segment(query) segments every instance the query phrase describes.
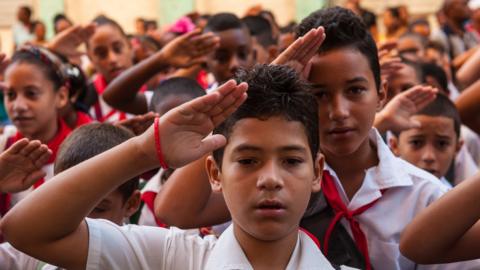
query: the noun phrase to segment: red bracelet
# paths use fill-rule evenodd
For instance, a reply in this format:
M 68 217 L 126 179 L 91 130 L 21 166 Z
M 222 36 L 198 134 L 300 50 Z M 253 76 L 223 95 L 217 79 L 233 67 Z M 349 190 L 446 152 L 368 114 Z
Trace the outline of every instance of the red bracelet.
M 156 117 L 154 121 L 154 125 L 155 141 L 155 145 L 156 149 L 157 157 L 162 168 L 167 169 L 169 168 L 167 164 L 164 159 L 163 153 L 161 147 L 160 137 L 159 122 L 159 117 Z

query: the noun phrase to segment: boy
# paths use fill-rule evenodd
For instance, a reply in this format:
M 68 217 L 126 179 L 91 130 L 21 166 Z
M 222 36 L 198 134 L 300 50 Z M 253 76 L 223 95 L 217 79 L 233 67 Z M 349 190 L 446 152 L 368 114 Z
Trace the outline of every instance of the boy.
M 311 193 L 319 190 L 323 157 L 317 156 L 318 144 L 317 106 L 314 97 L 304 91 L 307 87 L 290 68 L 278 66 L 261 66 L 240 77 L 252 86 L 252 95 L 241 108 L 213 133 L 221 132 L 205 139 L 214 126 L 227 118 L 246 98 L 247 85 L 228 82 L 210 94 L 180 106 L 165 115 L 146 132 L 59 175 L 13 209 L 2 221 L 2 229 L 9 240 L 16 246 L 34 256 L 67 268 L 108 269 L 216 269 L 229 268 L 252 269 L 332 269 L 315 244 L 307 235 L 299 230 L 299 220 L 306 208 Z M 180 167 L 225 144 L 228 136 L 228 144 L 213 155 L 207 164 L 213 190 L 223 193 L 233 216 L 233 225 L 219 239 L 190 237 L 181 232 L 159 228 L 134 226 L 120 227 L 106 221 L 83 220 L 100 198 L 130 177 L 158 166 L 158 162 L 174 167 Z M 264 136 L 257 136 L 257 131 L 262 131 Z M 37 224 L 34 228 L 24 224 Z M 37 201 L 44 201 L 39 208 Z
M 435 177 L 394 156 L 372 125 L 377 111 L 381 108 L 386 97 L 385 88 L 381 83 L 380 70 L 375 42 L 356 15 L 342 8 L 331 8 L 314 12 L 299 25 L 298 34 L 305 37 L 307 32 L 321 25 L 325 27 L 326 39 L 311 61 L 311 69 L 308 76 L 319 104 L 320 149 L 326 158 L 327 165 L 325 175 L 322 180 L 323 196 L 316 196 L 302 220 L 311 219 L 321 222 L 325 209 L 331 209 L 333 216 L 325 230 L 317 230 L 314 234 L 319 238 L 326 256 L 335 264 L 346 264 L 352 258 L 348 256 L 339 257 L 331 256 L 331 246 L 336 245 L 336 241 L 326 244 L 337 236 L 331 234 L 337 228 L 342 228 L 347 231 L 364 260 L 363 264 L 354 266 L 370 269 L 403 269 L 448 268 L 461 269 L 461 265 L 431 266 L 419 266 L 405 258 L 399 252 L 398 244 L 400 235 L 413 216 L 434 200 L 444 194 L 446 190 Z M 173 199 L 174 192 L 168 192 L 183 186 L 182 192 L 186 192 L 187 181 L 190 189 L 199 190 L 205 181 L 199 181 L 201 164 L 196 162 L 176 171 L 169 179 L 158 198 L 157 215 L 168 210 L 167 202 L 175 206 L 179 216 L 185 217 L 187 207 L 183 201 Z M 203 226 L 227 220 L 229 215 L 220 206 L 222 198 L 196 195 L 194 205 L 190 204 L 190 213 L 197 211 L 192 218 L 197 220 L 186 218 L 186 226 Z M 344 254 L 349 251 L 345 249 L 335 254 Z M 199 177 L 188 177 L 189 173 Z
M 447 180 L 445 177 L 456 155 L 464 142 L 460 138 L 460 117 L 454 104 L 446 96 L 439 94 L 434 101 L 425 108 L 414 115 L 411 118 L 420 123 L 420 127 L 405 130 L 392 136 L 389 141 L 390 147 L 395 154 L 418 167 L 431 173 L 441 180 L 447 187 L 452 187 L 453 179 Z
M 272 28 L 272 26 L 268 20 L 262 16 L 258 15 L 245 16 L 247 17 L 242 18 L 242 22 L 249 28 L 250 33 L 254 40 L 255 56 L 257 63 L 263 64 L 267 64 L 272 62 L 277 56 L 278 52 L 278 40 L 274 38 Z
M 76 129 L 62 144 L 55 163 L 55 175 L 101 153 L 133 137 L 132 133 L 126 129 L 107 124 L 94 123 Z M 125 219 L 129 217 L 137 210 L 140 203 L 140 193 L 138 190 L 138 176 L 123 184 L 106 196 L 101 201 L 88 216 L 90 218 L 99 218 L 106 219 L 120 226 L 124 224 Z M 35 174 L 33 170 L 29 169 L 29 164 L 34 164 L 46 159 L 43 156 L 49 156 L 47 148 L 34 141 L 29 142 L 23 139 L 0 156 L 0 166 L 5 164 L 3 157 L 7 154 L 16 154 L 17 159 L 25 152 L 27 147 L 34 147 L 32 153 L 23 156 L 26 160 L 23 167 L 16 170 L 16 177 L 9 180 L 4 177 L 0 178 L 0 187 L 4 187 L 7 183 L 19 185 L 21 182 L 18 180 L 23 178 L 19 173 L 31 176 L 30 178 L 34 178 Z M 0 246 L 0 269 L 8 269 L 12 270 L 19 269 L 25 270 L 30 269 L 59 269 L 48 265 L 15 249 L 8 243 L 5 243 Z M 2 172 L 10 168 L 2 166 Z M 40 156 L 39 161 L 34 161 L 36 156 Z

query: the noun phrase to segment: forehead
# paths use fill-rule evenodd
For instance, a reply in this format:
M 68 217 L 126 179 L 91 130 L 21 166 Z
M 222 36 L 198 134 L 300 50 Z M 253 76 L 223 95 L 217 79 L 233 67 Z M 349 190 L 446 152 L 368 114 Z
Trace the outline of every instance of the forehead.
M 227 30 L 218 32 L 213 32 L 219 37 L 220 41 L 219 49 L 234 49 L 240 47 L 250 47 L 252 44 L 252 40 L 250 35 L 245 27 L 241 27 L 243 28 L 231 29 Z
M 423 48 L 422 44 L 418 38 L 414 37 L 403 37 L 405 38 L 400 38 L 397 42 L 397 48 L 398 50 L 402 50 L 404 48 L 416 47 L 420 47 Z
M 27 63 L 23 62 L 16 62 L 10 65 L 9 65 L 5 72 L 5 82 L 8 84 L 15 84 L 19 83 L 24 84 L 35 84 L 44 83 L 45 77 L 42 68 L 34 64 Z
M 413 81 L 411 82 L 415 82 L 415 84 L 419 84 L 420 82 L 416 74 L 416 73 L 415 69 L 411 66 L 406 64 L 402 64 L 402 67 L 394 73 L 394 77 L 393 80 L 400 80 L 398 79 Z
M 283 117 L 276 116 L 278 117 L 271 117 L 265 120 L 261 120 L 256 118 L 245 118 L 238 121 L 232 128 L 225 151 L 227 153 L 228 149 L 233 151 L 242 145 L 252 145 L 261 149 L 270 150 L 279 149 L 288 146 L 294 145 L 310 150 L 305 127 L 299 121 L 288 121 Z
M 88 42 L 90 46 L 93 46 L 102 45 L 118 41 L 127 41 L 125 37 L 121 34 L 120 30 L 114 26 L 112 25 L 107 24 L 96 27 L 95 32 Z
M 374 84 L 375 82 L 373 72 L 370 67 L 367 57 L 357 50 L 349 47 L 344 47 L 317 54 L 312 60 L 312 65 L 309 77 L 309 81 L 316 84 L 322 84 L 327 85 L 331 83 L 344 83 L 355 78 L 364 78 L 370 83 Z M 330 75 L 335 74 L 335 77 Z
M 414 115 L 410 119 L 417 121 L 421 124 L 421 127 L 412 129 L 402 133 L 406 133 L 406 135 L 427 135 L 442 136 L 446 137 L 455 138 L 456 136 L 454 125 L 454 120 L 445 116 L 440 116 L 418 115 Z

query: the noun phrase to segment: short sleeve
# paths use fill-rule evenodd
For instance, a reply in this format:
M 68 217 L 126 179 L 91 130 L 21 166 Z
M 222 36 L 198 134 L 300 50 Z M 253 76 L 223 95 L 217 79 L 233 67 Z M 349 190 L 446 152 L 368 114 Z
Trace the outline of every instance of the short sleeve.
M 168 229 L 156 227 L 132 225 L 120 226 L 106 220 L 101 220 L 87 219 L 89 234 L 89 243 L 87 263 L 86 269 L 201 269 L 205 263 L 216 240 L 212 238 L 202 238 L 190 235 L 179 229 Z

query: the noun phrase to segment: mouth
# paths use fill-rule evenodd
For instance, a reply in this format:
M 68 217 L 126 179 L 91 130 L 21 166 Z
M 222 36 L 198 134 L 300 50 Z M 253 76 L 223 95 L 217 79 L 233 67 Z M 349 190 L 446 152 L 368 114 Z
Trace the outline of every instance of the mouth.
M 436 176 L 437 176 L 437 170 L 424 168 L 424 170 L 425 170 L 430 173 Z
M 351 135 L 354 131 L 355 130 L 354 128 L 346 127 L 336 127 L 338 128 L 333 128 L 327 131 L 328 135 L 330 135 L 334 137 L 340 137 L 338 138 L 345 137 Z
M 21 123 L 28 122 L 33 120 L 35 120 L 31 117 L 17 116 L 19 117 L 14 117 L 13 120 L 14 123 Z
M 125 69 L 123 68 L 114 68 L 110 70 L 110 74 L 111 74 L 113 78 L 115 78 L 122 73 Z
M 278 200 L 272 200 L 268 199 L 270 200 L 263 200 L 259 203 L 257 204 L 254 211 L 262 217 L 271 218 L 278 218 L 286 214 L 286 207 L 283 203 Z

